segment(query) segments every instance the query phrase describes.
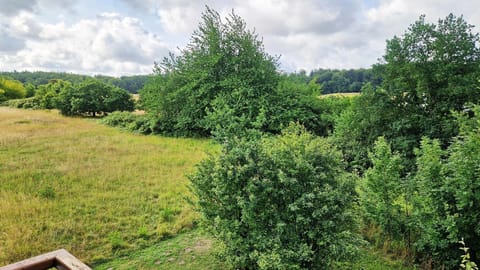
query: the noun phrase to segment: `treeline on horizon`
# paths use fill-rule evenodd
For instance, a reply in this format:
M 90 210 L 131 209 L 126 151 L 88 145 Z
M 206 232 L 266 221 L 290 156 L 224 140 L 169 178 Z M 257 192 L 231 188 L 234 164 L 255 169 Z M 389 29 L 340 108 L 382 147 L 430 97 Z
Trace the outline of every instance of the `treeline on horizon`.
M 78 84 L 86 80 L 95 79 L 107 84 L 118 87 L 132 93 L 137 93 L 145 84 L 151 75 L 136 75 L 116 77 L 101 75 L 97 75 L 91 76 L 64 72 L 30 71 L 14 71 L 12 72 L 0 72 L 0 77 L 10 78 L 11 79 L 16 80 L 22 83 L 26 86 L 31 84 L 35 87 L 48 84 L 52 80 L 62 80 L 71 82 L 73 84 Z
M 290 76 L 295 77 L 307 83 L 314 79 L 321 87 L 321 94 L 341 93 L 350 92 L 360 92 L 362 87 L 366 83 L 371 83 L 377 86 L 382 80 L 375 75 L 372 68 L 346 69 L 329 69 L 319 68 L 309 72 L 302 70 L 289 74 Z M 116 77 L 101 75 L 97 75 L 91 76 L 64 72 L 28 71 L 15 71 L 11 72 L 0 72 L 0 76 L 19 81 L 25 85 L 31 84 L 36 87 L 47 84 L 51 80 L 64 80 L 76 84 L 80 83 L 88 79 L 94 78 L 103 82 L 126 90 L 131 93 L 137 93 L 143 88 L 146 83 L 153 75 L 136 75 Z

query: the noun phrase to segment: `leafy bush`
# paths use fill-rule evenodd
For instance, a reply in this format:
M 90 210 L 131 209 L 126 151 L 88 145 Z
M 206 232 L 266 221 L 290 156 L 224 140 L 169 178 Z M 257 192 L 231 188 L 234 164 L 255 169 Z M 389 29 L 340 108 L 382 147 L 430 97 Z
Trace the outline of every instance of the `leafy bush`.
M 405 208 L 402 203 L 405 202 L 403 195 L 404 187 L 400 176 L 400 172 L 402 168 L 401 159 L 398 153 L 392 153 L 390 146 L 384 138 L 380 137 L 376 142 L 374 147 L 374 151 L 369 154 L 373 164 L 373 166 L 365 172 L 361 187 L 362 192 L 360 197 L 362 206 L 365 210 L 367 221 L 373 223 L 381 228 L 383 235 L 386 239 L 402 240 L 404 226 L 405 222 L 403 213 Z
M 34 97 L 29 97 L 31 98 L 18 99 L 14 99 L 6 101 L 5 104 L 10 107 L 14 108 L 33 109 L 38 109 L 40 108 L 40 104 L 38 99 Z
M 143 134 L 149 134 L 154 132 L 154 122 L 149 116 L 145 115 L 136 115 L 130 112 L 123 112 L 117 111 L 110 114 L 102 119 L 102 123 L 111 126 L 122 128 L 130 131 L 137 132 Z
M 291 125 L 280 136 L 260 139 L 257 132 L 247 138 L 232 138 L 225 142 L 221 155 L 208 158 L 199 165 L 197 172 L 190 177 L 192 190 L 198 197 L 197 205 L 213 234 L 224 243 L 224 258 L 235 267 L 243 269 L 328 269 L 331 262 L 346 254 L 346 244 L 352 235 L 349 230 L 353 220 L 350 210 L 355 199 L 354 184 L 350 176 L 344 172 L 340 154 L 326 139 L 313 136 L 298 125 Z
M 132 98 L 126 91 L 101 82 L 97 80 L 87 80 L 74 87 L 71 86 L 65 87 L 60 91 L 56 100 L 57 107 L 64 115 L 89 114 L 95 117 L 95 115 L 102 112 L 107 113 L 115 111 L 134 111 L 134 103 Z
M 59 103 L 59 94 L 62 90 L 74 87 L 69 81 L 57 80 L 51 80 L 46 84 L 40 85 L 35 93 L 35 97 L 36 97 L 40 104 L 40 108 L 46 109 L 50 109 L 57 108 Z
M 45 187 L 40 188 L 39 193 L 40 197 L 47 199 L 54 199 L 56 197 L 56 193 L 54 188 L 52 186 L 48 185 L 44 186 Z
M 468 250 L 469 250 L 469 248 L 465 246 L 465 243 L 462 238 L 462 241 L 461 239 L 460 244 L 462 244 L 461 250 L 465 252 L 463 253 L 465 254 L 461 255 L 461 263 L 460 265 L 461 269 L 470 270 L 479 270 L 479 269 L 476 263 L 472 261 L 471 260 L 470 254 Z
M 3 101 L 11 99 L 20 99 L 25 97 L 26 95 L 26 91 L 22 83 L 16 80 L 8 79 L 9 78 L 0 77 L 0 102 Z

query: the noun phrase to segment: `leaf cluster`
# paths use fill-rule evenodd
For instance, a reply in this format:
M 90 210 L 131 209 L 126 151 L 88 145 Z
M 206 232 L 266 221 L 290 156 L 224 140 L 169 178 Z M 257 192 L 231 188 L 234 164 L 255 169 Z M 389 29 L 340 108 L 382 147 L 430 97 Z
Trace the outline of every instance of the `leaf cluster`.
M 298 125 L 290 125 L 280 136 L 270 137 L 231 138 L 219 156 L 212 156 L 201 163 L 196 173 L 190 176 L 192 189 L 198 198 L 197 205 L 213 233 L 225 244 L 225 259 L 235 267 L 243 269 L 328 269 L 330 261 L 345 254 L 346 244 L 351 237 L 350 231 L 353 218 L 350 210 L 355 197 L 354 184 L 351 177 L 344 172 L 340 153 L 325 139 L 314 136 Z

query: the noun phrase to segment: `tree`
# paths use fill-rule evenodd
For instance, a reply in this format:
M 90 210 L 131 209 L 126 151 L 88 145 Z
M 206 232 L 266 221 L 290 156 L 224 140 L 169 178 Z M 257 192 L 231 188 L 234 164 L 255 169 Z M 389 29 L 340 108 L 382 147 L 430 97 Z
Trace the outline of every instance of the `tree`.
M 62 114 L 68 115 L 83 114 L 85 113 L 90 114 L 94 117 L 99 113 L 106 113 L 118 110 L 123 110 L 132 111 L 134 108 L 134 104 L 131 96 L 126 91 L 101 82 L 97 80 L 87 80 L 75 87 L 66 87 L 59 93 L 58 102 L 58 107 Z
M 277 63 L 275 58 L 265 53 L 262 43 L 254 32 L 247 30 L 245 22 L 237 15 L 232 12 L 224 23 L 217 12 L 207 7 L 203 15 L 199 27 L 192 36 L 189 44 L 182 51 L 180 56 L 172 56 L 163 60 L 161 64 L 156 66 L 156 78 L 150 81 L 140 93 L 146 110 L 151 112 L 172 128 L 172 132 L 179 134 L 186 134 L 209 135 L 211 131 L 219 128 L 223 125 L 230 125 L 222 120 L 235 121 L 242 127 L 251 127 L 261 113 L 269 104 L 267 100 L 268 96 L 272 94 L 279 81 L 279 75 L 276 70 Z M 225 111 L 231 111 L 229 120 L 222 117 Z
M 421 147 L 416 150 L 416 162 L 418 170 L 414 178 L 415 188 L 413 194 L 413 222 L 412 226 L 415 232 L 415 241 L 414 245 L 417 255 L 421 260 L 428 261 L 432 261 L 435 268 L 440 268 L 444 265 L 448 265 L 452 268 L 456 266 L 459 254 L 457 246 L 459 239 L 449 237 L 450 232 L 455 231 L 455 225 L 452 218 L 448 214 L 448 206 L 453 200 L 452 190 L 446 187 L 446 167 L 445 167 L 447 152 L 441 149 L 441 145 L 438 139 L 434 140 L 424 137 L 421 142 Z
M 335 119 L 333 138 L 335 142 L 343 152 L 345 160 L 349 163 L 349 170 L 354 170 L 363 172 L 371 166 L 371 162 L 368 155 L 373 149 L 374 144 L 378 137 L 382 135 L 387 135 L 386 132 L 390 129 L 389 124 L 397 117 L 394 110 L 385 110 L 392 107 L 392 101 L 388 96 L 386 92 L 379 89 L 374 89 L 371 84 L 366 84 L 362 89 L 361 95 L 352 98 L 351 105 L 342 112 L 339 117 Z
M 17 99 L 24 98 L 26 95 L 26 91 L 22 83 L 18 81 L 2 77 L 0 77 L 0 101 L 3 101 L 11 99 Z
M 396 153 L 392 153 L 390 146 L 383 137 L 379 137 L 376 142 L 374 147 L 374 151 L 369 154 L 373 166 L 367 170 L 363 179 L 361 197 L 361 204 L 365 209 L 367 221 L 379 226 L 386 239 L 395 240 L 403 240 L 406 225 L 404 211 L 405 207 L 404 190 L 405 186 L 402 182 L 400 173 L 402 168 L 400 156 Z
M 39 106 L 40 108 L 49 109 L 57 108 L 58 98 L 61 91 L 68 88 L 72 88 L 72 84 L 68 81 L 60 80 L 50 80 L 47 84 L 39 86 L 35 94 L 35 99 L 38 100 Z
M 222 153 L 217 156 L 211 156 L 199 165 L 196 173 L 190 177 L 192 189 L 198 198 L 197 205 L 213 233 L 223 244 L 225 259 L 236 268 L 243 269 L 329 269 L 330 263 L 344 254 L 350 235 L 350 227 L 353 222 L 350 210 L 356 197 L 352 178 L 344 172 L 340 154 L 326 139 L 313 136 L 298 125 L 291 125 L 280 136 L 259 138 L 259 135 L 241 138 L 235 137 L 225 142 Z
M 386 52 L 381 63 L 374 67 L 374 71 L 384 79 L 381 87 L 373 88 L 373 93 L 369 93 L 371 103 L 364 108 L 353 106 L 353 114 L 366 115 L 361 111 L 368 110 L 368 117 L 372 117 L 376 121 L 367 121 L 370 126 L 360 126 L 366 121 L 353 121 L 352 129 L 365 131 L 368 138 L 383 136 L 390 141 L 394 150 L 402 153 L 405 157 L 404 165 L 406 170 L 413 170 L 415 166 L 415 159 L 414 148 L 419 146 L 422 136 L 439 139 L 443 148 L 447 147 L 453 137 L 458 134 L 458 127 L 451 112 L 462 110 L 466 102 L 480 102 L 480 92 L 477 87 L 480 76 L 480 62 L 479 35 L 472 32 L 474 27 L 466 23 L 462 17 L 456 17 L 451 14 L 444 19 L 439 20 L 437 24 L 430 24 L 425 22 L 425 17 L 421 16 L 401 37 L 395 37 L 387 41 Z M 364 145 L 363 137 L 353 138 L 356 145 Z M 348 135 L 346 131 L 340 131 L 341 136 Z M 369 163 L 364 160 L 357 163 L 365 164 Z M 363 147 L 362 153 L 369 151 Z M 367 147 L 372 145 L 370 140 Z
M 104 112 L 123 111 L 133 111 L 135 108 L 133 100 L 131 95 L 126 91 L 117 87 L 112 87 L 109 92 L 105 97 L 104 101 L 105 105 Z
M 421 147 L 417 152 L 418 171 L 415 177 L 417 184 L 414 208 L 415 220 L 418 233 L 415 245 L 417 251 L 423 258 L 432 259 L 439 268 L 445 266 L 452 269 L 458 265 L 458 259 L 461 254 L 457 244 L 462 238 L 470 249 L 471 259 L 476 262 L 480 262 L 480 227 L 479 223 L 480 217 L 480 186 L 479 182 L 480 176 L 479 166 L 480 162 L 480 107 L 477 105 L 471 108 L 470 114 L 456 115 L 460 128 L 460 133 L 446 150 L 441 150 L 439 140 L 423 139 Z

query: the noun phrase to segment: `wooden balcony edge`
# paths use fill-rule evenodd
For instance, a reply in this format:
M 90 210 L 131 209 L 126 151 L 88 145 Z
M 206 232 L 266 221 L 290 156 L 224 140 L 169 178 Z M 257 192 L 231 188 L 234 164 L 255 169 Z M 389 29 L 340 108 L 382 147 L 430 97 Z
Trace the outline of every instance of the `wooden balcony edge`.
M 52 267 L 58 267 L 59 269 L 74 270 L 91 270 L 91 268 L 86 265 L 64 249 L 60 249 L 55 251 L 47 253 L 5 266 L 1 267 L 0 266 L 0 270 L 43 270 L 48 269 Z

